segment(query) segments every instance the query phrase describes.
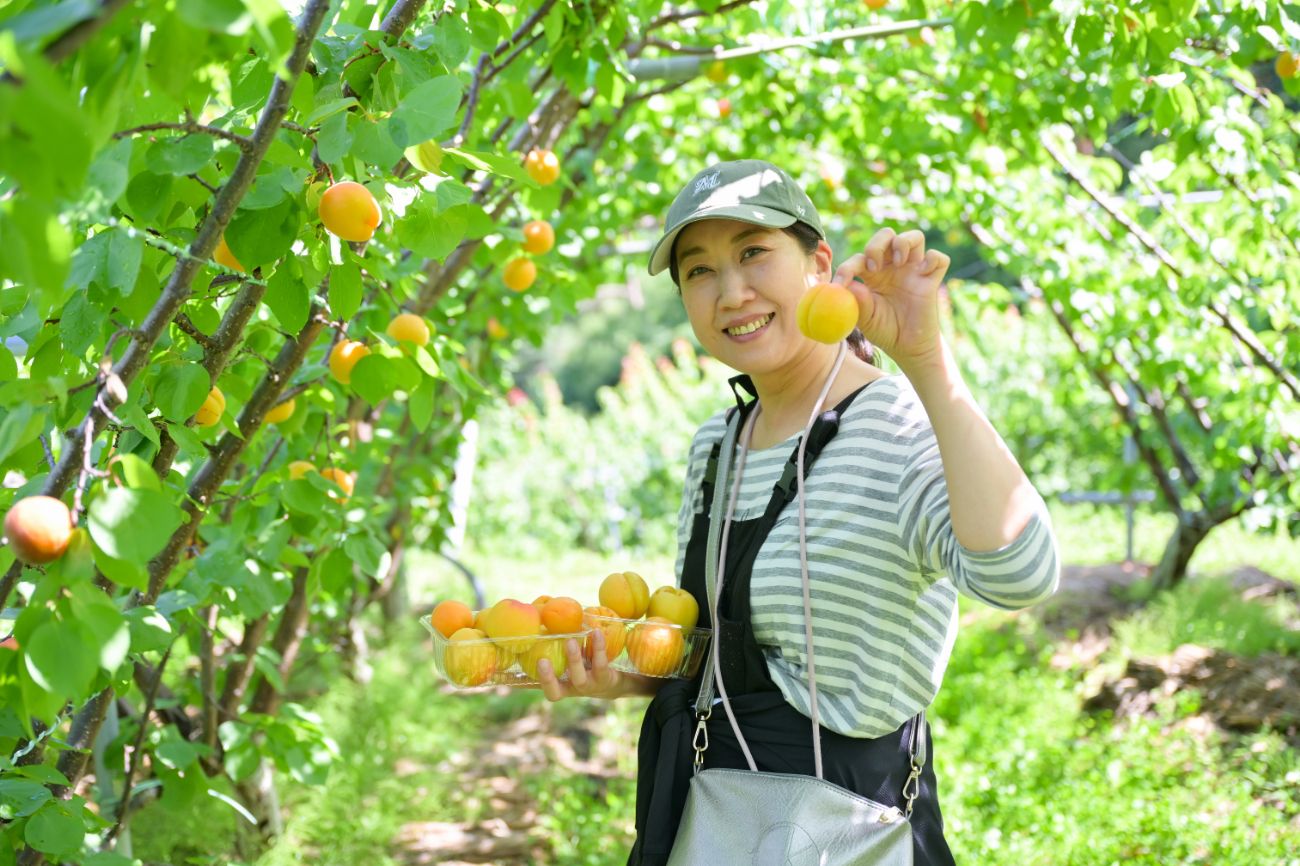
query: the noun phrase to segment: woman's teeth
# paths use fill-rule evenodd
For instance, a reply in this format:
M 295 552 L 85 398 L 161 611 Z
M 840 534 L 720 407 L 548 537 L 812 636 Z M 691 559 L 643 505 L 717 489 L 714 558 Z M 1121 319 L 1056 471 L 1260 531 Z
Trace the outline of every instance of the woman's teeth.
M 770 313 L 768 316 L 745 325 L 733 328 L 725 329 L 728 334 L 735 336 L 740 336 L 751 333 L 758 330 L 768 324 L 775 315 Z

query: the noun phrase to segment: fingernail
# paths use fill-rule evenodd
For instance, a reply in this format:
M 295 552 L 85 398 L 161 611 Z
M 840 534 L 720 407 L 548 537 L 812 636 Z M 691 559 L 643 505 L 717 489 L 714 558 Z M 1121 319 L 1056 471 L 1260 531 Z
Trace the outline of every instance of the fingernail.
M 893 259 L 895 264 L 901 264 L 903 261 L 903 250 L 895 250 Z
M 538 671 L 542 674 L 549 674 L 551 671 L 551 667 L 549 661 L 545 659 L 538 660 Z
M 878 268 L 877 262 L 873 259 L 868 259 L 867 264 L 867 269 L 870 271 L 876 271 Z

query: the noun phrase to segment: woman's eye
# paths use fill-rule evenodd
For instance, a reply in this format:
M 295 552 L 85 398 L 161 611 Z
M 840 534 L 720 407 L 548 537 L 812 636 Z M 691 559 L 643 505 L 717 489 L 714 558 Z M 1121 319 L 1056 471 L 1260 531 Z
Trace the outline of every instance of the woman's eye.
M 702 273 L 707 271 L 707 268 L 701 266 L 697 266 L 689 270 L 687 277 L 692 278 Z
M 750 247 L 743 250 L 741 258 L 743 260 L 750 257 L 750 253 L 757 253 L 765 251 L 765 249 L 760 247 Z

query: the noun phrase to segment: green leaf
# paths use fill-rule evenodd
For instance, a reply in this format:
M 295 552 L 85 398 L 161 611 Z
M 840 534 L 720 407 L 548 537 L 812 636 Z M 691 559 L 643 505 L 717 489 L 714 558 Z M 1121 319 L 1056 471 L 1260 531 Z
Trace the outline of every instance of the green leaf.
M 473 193 L 468 187 L 456 180 L 448 178 L 438 183 L 435 189 L 435 199 L 439 210 L 447 210 L 453 207 L 466 204 L 472 199 Z
M 106 202 L 115 202 L 126 190 L 130 177 L 130 162 L 133 146 L 133 140 L 129 138 L 114 142 L 100 151 L 91 164 L 89 170 L 88 184 L 90 188 L 97 190 Z
M 164 138 L 152 144 L 146 153 L 147 164 L 156 172 L 179 176 L 184 176 L 198 172 L 212 160 L 214 149 L 212 136 L 196 133 L 178 137 Z
M 37 781 L 29 781 L 5 778 L 0 780 L 0 820 L 11 820 L 33 814 L 52 798 L 50 791 Z
M 396 233 L 400 243 L 422 257 L 443 260 L 464 238 L 467 223 L 464 206 L 457 207 L 438 213 L 430 202 L 419 200 L 396 225 Z
M 521 181 L 532 182 L 521 162 L 513 157 L 505 157 L 490 153 L 468 151 L 455 148 L 444 148 L 444 153 L 452 157 L 471 169 L 509 177 Z
M 110 230 L 96 234 L 85 241 L 73 253 L 66 285 L 85 291 L 94 282 L 101 279 L 107 268 L 108 250 L 111 236 L 117 232 Z
M 122 228 L 110 232 L 107 256 L 107 275 L 109 288 L 116 290 L 121 297 L 128 297 L 133 293 L 140 270 L 144 246 L 143 237 L 129 233 Z
M 426 379 L 409 394 L 407 404 L 411 419 L 417 430 L 422 433 L 426 432 L 433 418 L 435 387 L 433 379 Z
M 132 215 L 142 222 L 151 223 L 157 220 L 163 209 L 171 203 L 172 199 L 171 191 L 174 180 L 171 176 L 147 172 L 143 172 L 131 178 L 126 191 L 126 202 Z
M 148 589 L 148 573 L 142 565 L 111 557 L 96 547 L 93 552 L 95 566 L 111 581 L 117 585 L 143 591 Z
M 114 412 L 133 428 L 156 446 L 160 445 L 160 437 L 156 427 L 141 407 L 133 403 L 129 403 L 119 407 Z
M 269 280 L 265 299 L 272 312 L 284 330 L 294 333 L 300 331 L 307 321 L 310 305 L 310 293 L 303 281 L 296 264 L 286 264 L 276 269 Z
M 440 76 L 419 85 L 404 97 L 389 119 L 388 127 L 391 138 L 399 149 L 439 136 L 454 123 L 461 96 L 461 89 L 458 81 L 452 76 Z
M 166 425 L 170 436 L 180 447 L 182 452 L 193 457 L 206 457 L 208 453 L 204 443 L 191 428 L 185 426 L 181 423 L 174 423 Z
M 107 319 L 107 315 L 99 308 L 90 302 L 85 292 L 80 291 L 74 293 L 65 304 L 59 325 L 60 335 L 66 351 L 73 357 L 82 358 L 85 354 L 87 349 L 97 340 Z
M 193 416 L 203 404 L 214 385 L 207 370 L 197 363 L 177 363 L 166 366 L 153 390 L 154 402 L 166 419 L 175 423 L 181 423 Z
M 339 113 L 331 116 L 322 123 L 317 136 L 318 155 L 323 162 L 330 164 L 337 162 L 344 157 L 352 146 L 353 136 L 349 130 L 350 113 Z
M 48 692 L 70 699 L 79 699 L 87 693 L 98 670 L 98 653 L 90 633 L 77 622 L 62 622 L 52 619 L 35 627 L 24 644 L 24 656 L 28 672 L 36 684 Z
M 184 512 L 165 495 L 149 490 L 118 488 L 111 488 L 92 502 L 89 511 L 89 530 L 97 546 L 112 558 L 124 560 L 143 566 L 163 548 L 174 531 L 180 527 L 184 519 Z
M 373 353 L 362 358 L 355 366 L 352 373 L 352 387 L 357 394 L 373 405 L 392 395 L 397 390 L 410 391 L 417 387 L 422 378 L 417 367 L 408 358 L 391 358 Z
M 334 316 L 341 320 L 349 320 L 356 314 L 362 299 L 362 287 L 360 269 L 354 261 L 349 259 L 333 268 L 330 274 L 329 294 L 329 307 Z
M 12 453 L 34 441 L 43 429 L 46 417 L 46 412 L 29 405 L 21 405 L 4 414 L 0 422 L 0 464 Z
M 275 206 L 257 210 L 240 209 L 225 230 L 226 241 L 238 260 L 249 270 L 269 265 L 289 252 L 302 222 L 302 217 L 296 199 L 287 198 Z
M 358 122 L 353 129 L 353 143 L 348 154 L 372 165 L 392 166 L 401 159 L 403 148 L 394 143 L 391 137 L 387 123 L 369 122 Z
M 154 606 L 142 606 L 126 611 L 125 616 L 130 632 L 132 650 L 138 653 L 152 652 L 164 649 L 172 640 L 173 632 L 170 622 Z
M 78 623 L 84 626 L 93 637 L 98 653 L 98 665 L 105 671 L 114 671 L 124 660 L 130 648 L 130 630 L 127 622 L 121 611 L 101 590 L 85 582 L 74 587 L 70 593 L 72 610 Z
M 384 545 L 368 533 L 349 536 L 342 545 L 344 551 L 366 576 L 378 577 L 386 551 Z
M 281 501 L 287 509 L 296 513 L 319 518 L 330 502 L 324 490 L 320 489 L 307 478 L 286 481 L 281 488 Z
M 177 13 L 183 21 L 197 28 L 235 36 L 245 35 L 254 21 L 246 10 L 242 0 L 188 0 L 177 6 Z
M 315 125 L 326 119 L 341 113 L 358 104 L 357 100 L 353 96 L 327 101 L 317 106 L 303 121 L 304 126 Z
M 0 23 L 0 32 L 11 32 L 18 42 L 41 42 L 47 37 L 69 30 L 75 25 L 94 17 L 100 4 L 89 0 L 65 0 L 22 13 Z
M 152 490 L 161 493 L 162 489 L 160 480 L 150 464 L 136 454 L 127 453 L 119 455 L 113 459 L 115 469 L 119 473 L 127 487 Z
M 441 60 L 450 69 L 456 69 L 467 56 L 470 48 L 470 36 L 465 22 L 459 14 L 443 14 L 438 20 L 434 30 L 434 49 Z

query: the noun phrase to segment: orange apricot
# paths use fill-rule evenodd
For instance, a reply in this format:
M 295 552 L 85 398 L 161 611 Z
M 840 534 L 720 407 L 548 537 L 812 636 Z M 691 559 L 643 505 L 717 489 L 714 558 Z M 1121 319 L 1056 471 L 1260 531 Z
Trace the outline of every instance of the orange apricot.
M 291 398 L 278 404 L 268 411 L 265 416 L 265 423 L 277 424 L 289 419 L 294 413 L 296 406 L 295 398 Z
M 523 257 L 518 257 L 508 262 L 503 271 L 503 280 L 507 287 L 517 292 L 526 291 L 534 282 L 537 275 L 537 269 L 535 263 L 530 259 Z
M 599 606 L 590 606 L 584 609 L 584 626 L 593 629 L 593 632 L 588 634 L 584 643 L 584 655 L 589 663 L 594 658 L 594 630 L 599 630 L 604 633 L 606 659 L 612 661 L 621 653 L 624 647 L 627 633 L 625 624 L 618 621 L 619 617 L 615 611 L 607 607 Z
M 540 608 L 540 616 L 542 623 L 550 634 L 570 634 L 579 632 L 582 628 L 583 622 L 583 609 L 581 604 L 573 598 L 567 597 L 557 597 L 549 600 Z
M 1300 53 L 1292 52 L 1282 52 L 1275 61 L 1275 70 L 1279 78 L 1285 80 L 1295 77 L 1300 70 Z
M 218 387 L 213 386 L 203 404 L 196 413 L 194 417 L 196 426 L 203 427 L 209 427 L 217 424 L 226 407 L 226 401 L 223 394 Z
M 481 621 L 484 632 L 491 638 L 500 639 L 500 645 L 515 652 L 522 652 L 528 649 L 540 634 L 542 625 L 540 611 L 532 605 L 513 599 L 506 598 L 498 602 L 484 614 Z
M 354 489 L 355 479 L 354 475 L 338 468 L 329 467 L 319 472 L 323 477 L 332 481 L 343 491 L 341 496 L 330 492 L 330 496 L 345 501 L 350 497 Z
M 20 499 L 10 508 L 4 519 L 4 533 L 16 557 L 27 564 L 44 564 L 59 559 L 67 550 L 73 531 L 70 509 L 60 500 L 51 496 L 35 495 Z
M 242 272 L 246 271 L 245 267 L 240 263 L 228 246 L 223 234 L 219 239 L 218 243 L 213 255 L 213 259 L 219 264 L 236 271 Z
M 303 478 L 307 473 L 316 471 L 315 465 L 308 461 L 293 461 L 287 465 L 290 480 L 297 480 Z
M 430 618 L 430 623 L 439 633 L 448 638 L 461 629 L 473 627 L 473 613 L 467 604 L 455 600 L 444 600 L 435 607 Z
M 545 254 L 553 248 L 555 243 L 555 233 L 550 223 L 544 220 L 536 220 L 526 223 L 523 228 L 524 240 L 522 246 L 525 251 L 532 254 Z
M 857 324 L 859 313 L 858 301 L 846 287 L 832 283 L 821 283 L 808 289 L 800 300 L 797 309 L 797 319 L 799 330 L 810 338 L 826 344 L 839 343 L 849 336 Z
M 373 195 L 365 186 L 353 181 L 343 181 L 330 186 L 321 196 L 318 210 L 320 218 L 326 229 L 343 240 L 354 242 L 362 242 L 370 240 L 381 221 L 381 211 Z
M 643 578 L 635 572 L 614 572 L 605 578 L 598 591 L 600 605 L 616 611 L 619 617 L 633 620 L 640 619 L 646 612 L 649 600 L 649 590 Z
M 370 349 L 360 342 L 344 339 L 335 345 L 329 355 L 328 362 L 329 370 L 336 380 L 343 384 L 350 384 L 353 369 L 360 359 L 370 354 Z
M 431 332 L 428 324 L 423 318 L 413 313 L 406 312 L 398 315 L 387 326 L 386 333 L 396 341 L 407 341 L 423 347 L 428 344 Z
M 534 148 L 527 155 L 525 161 L 525 168 L 530 177 L 539 184 L 544 186 L 552 184 L 559 178 L 561 170 L 558 158 L 551 150 Z
M 682 659 L 685 645 L 680 627 L 663 617 L 650 617 L 644 622 L 632 626 L 626 642 L 629 658 L 640 673 L 650 676 L 667 676 L 677 669 Z

